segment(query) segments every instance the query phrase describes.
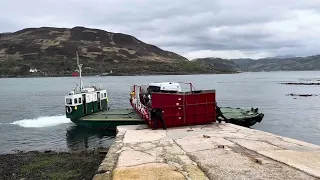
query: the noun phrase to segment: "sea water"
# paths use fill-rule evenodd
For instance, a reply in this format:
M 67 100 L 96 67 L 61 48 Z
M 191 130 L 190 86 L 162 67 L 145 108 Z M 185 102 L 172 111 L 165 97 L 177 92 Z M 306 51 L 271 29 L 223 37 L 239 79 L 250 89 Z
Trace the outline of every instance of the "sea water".
M 172 81 L 185 82 L 191 82 L 196 89 L 216 89 L 217 102 L 219 106 L 225 106 L 247 108 L 259 108 L 265 115 L 261 123 L 257 123 L 253 128 L 296 139 L 320 145 L 320 96 L 310 97 L 292 97 L 285 94 L 300 93 L 320 94 L 320 86 L 305 86 L 283 85 L 282 82 L 315 82 L 320 79 L 320 71 L 304 71 L 302 72 L 252 72 L 236 74 L 206 75 L 152 76 L 124 76 L 84 77 L 85 85 L 100 85 L 108 90 L 109 101 L 111 108 L 126 108 L 130 107 L 128 98 L 132 84 L 146 84 L 150 82 Z M 39 150 L 48 150 L 67 151 L 93 149 L 99 147 L 108 147 L 113 141 L 113 134 L 102 131 L 89 130 L 75 126 L 70 120 L 65 117 L 64 96 L 76 86 L 79 81 L 78 77 L 56 77 L 52 78 L 0 78 L 0 153 L 10 153 L 16 150 L 26 151 Z M 185 84 L 184 89 L 189 88 Z

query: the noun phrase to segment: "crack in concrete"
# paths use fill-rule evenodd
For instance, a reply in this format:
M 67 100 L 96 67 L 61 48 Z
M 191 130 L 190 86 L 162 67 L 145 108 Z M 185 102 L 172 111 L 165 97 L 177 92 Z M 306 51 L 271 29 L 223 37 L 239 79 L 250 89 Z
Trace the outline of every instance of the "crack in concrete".
M 145 142 L 141 143 L 138 143 L 134 144 L 130 143 L 130 146 L 125 146 L 133 150 L 138 151 L 147 151 L 152 150 L 158 146 L 154 144 L 155 143 L 149 142 L 147 142 L 156 146 L 154 147 L 148 148 L 144 148 L 140 145 L 142 144 Z M 138 150 L 139 147 L 142 148 L 144 149 L 142 150 Z M 133 147 L 133 145 L 135 145 L 140 146 L 138 147 Z
M 150 148 L 139 150 L 137 149 L 142 148 L 145 143 L 146 142 L 136 143 L 130 143 L 128 147 L 128 144 L 125 144 L 125 147 L 127 147 L 131 149 L 131 150 L 150 155 L 151 156 L 155 156 L 149 151 L 159 152 L 155 161 L 138 164 L 124 167 L 134 167 L 140 165 L 148 164 L 153 163 L 165 163 L 169 165 L 170 167 L 174 167 L 173 170 L 181 173 L 188 179 L 189 177 L 185 175 L 189 173 L 184 169 L 183 170 L 184 165 L 181 164 L 183 164 L 179 158 L 173 158 L 177 155 L 187 155 L 183 153 L 179 153 L 177 154 L 167 151 L 171 148 L 174 149 L 174 141 L 165 140 L 165 141 L 158 140 L 153 142 L 147 142 L 153 145 L 155 146 Z M 182 167 L 174 166 L 175 165 L 173 164 L 177 164 L 181 166 Z M 161 148 L 161 150 L 160 150 L 156 148 Z M 184 152 L 182 149 L 180 150 Z M 133 146 L 138 146 L 136 147 Z
M 288 166 L 292 168 L 297 170 L 298 171 L 302 172 L 313 177 L 317 178 L 319 178 L 314 175 L 304 171 L 296 167 L 292 166 L 288 164 L 278 160 L 265 155 L 259 153 L 259 151 L 255 151 L 247 148 L 229 139 L 227 140 L 229 140 L 236 144 L 239 147 L 245 149 L 245 150 L 253 153 L 265 158 L 275 162 L 277 162 L 283 165 Z M 231 148 L 233 152 L 237 153 L 235 150 L 230 147 Z M 246 155 L 245 156 L 250 158 L 250 156 L 246 156 L 249 154 L 244 154 L 242 155 Z M 236 139 L 240 139 L 242 138 L 238 138 Z M 281 150 L 285 150 L 287 149 L 283 149 Z
M 164 159 L 164 162 L 170 166 L 170 167 L 174 166 L 174 167 L 174 170 L 181 173 L 185 176 L 185 178 L 189 179 L 188 175 L 185 175 L 189 173 L 183 169 L 184 165 L 182 165 L 179 159 L 180 158 L 173 159 L 175 158 L 170 158 L 173 157 L 177 154 L 172 154 L 173 153 L 168 152 L 166 147 L 168 147 L 163 142 L 163 144 L 159 142 L 160 146 L 157 146 L 162 148 L 162 153 L 160 154 L 160 158 Z M 169 146 L 169 147 L 173 148 L 173 146 L 170 142 L 171 141 L 166 141 L 169 142 Z M 178 165 L 182 166 L 182 170 L 180 167 L 175 166 L 174 165 L 174 164 L 178 164 Z M 178 154 L 179 155 L 184 155 L 182 154 Z M 181 150 L 183 151 L 182 148 Z
M 206 178 L 210 179 L 207 177 L 209 177 L 208 174 L 207 174 L 200 168 L 198 164 L 195 160 L 191 158 L 189 153 L 183 150 L 183 148 L 175 141 L 177 140 L 173 140 L 173 141 L 175 144 L 176 145 L 183 151 L 186 153 L 186 154 L 194 164 L 193 165 L 197 167 L 198 169 L 199 167 L 199 170 L 203 171 L 204 175 L 205 173 Z
M 282 141 L 292 144 L 297 145 L 301 147 L 305 147 L 305 146 L 300 144 L 288 141 L 287 141 L 280 137 L 276 137 L 279 139 L 281 140 L 279 141 L 283 140 Z
M 211 127 L 212 127 L 212 125 L 210 124 L 208 125 L 204 125 L 199 128 L 201 129 Z M 218 126 L 220 125 L 215 126 L 218 127 L 220 129 L 222 129 Z M 213 128 L 209 128 L 211 129 Z
M 273 134 L 270 134 L 266 132 L 259 132 L 259 135 L 267 136 L 267 137 L 279 139 L 277 140 L 285 142 L 287 143 L 296 145 L 301 147 L 305 147 L 305 146 L 300 144 L 284 140 L 283 138 Z M 257 140 L 262 141 L 262 139 L 260 138 Z M 241 129 L 237 129 L 239 130 Z M 253 130 L 255 130 L 254 128 Z M 240 131 L 236 131 L 238 132 Z
M 263 142 L 276 147 L 280 148 L 281 150 L 285 150 L 285 148 L 281 147 L 278 145 L 273 144 L 270 142 L 266 140 L 259 139 L 259 142 Z
M 274 146 L 281 149 L 278 150 L 284 150 L 286 149 L 279 146 L 273 144 L 263 140 L 255 140 L 253 141 L 263 142 L 270 145 Z M 252 151 L 256 152 L 255 151 L 243 146 L 238 143 L 237 143 L 231 139 L 229 138 L 225 138 L 228 140 L 234 143 L 238 146 L 242 147 L 248 150 Z M 232 138 L 235 139 L 249 140 L 253 140 L 252 139 L 238 138 Z
M 267 137 L 265 141 L 265 139 L 257 138 L 259 139 L 248 138 L 249 139 L 258 141 L 267 143 L 274 146 L 278 147 L 282 149 L 287 149 L 285 148 L 284 148 L 279 145 L 273 144 L 270 139 L 274 138 L 275 139 L 276 139 L 281 142 L 282 141 L 289 144 L 294 146 L 295 145 L 299 147 L 302 147 L 309 148 L 309 147 L 296 143 L 284 140 L 284 139 L 278 136 L 274 135 L 275 136 L 271 135 L 266 135 Z M 245 136 L 247 137 L 247 135 Z

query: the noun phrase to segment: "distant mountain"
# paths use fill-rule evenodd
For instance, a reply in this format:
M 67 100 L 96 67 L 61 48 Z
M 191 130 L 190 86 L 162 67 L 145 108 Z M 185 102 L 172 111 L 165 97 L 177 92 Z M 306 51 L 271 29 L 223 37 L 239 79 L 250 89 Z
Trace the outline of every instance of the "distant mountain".
M 246 71 L 250 65 L 254 63 L 254 60 L 252 59 L 242 58 L 240 59 L 231 59 L 230 61 L 234 62 L 241 70 L 245 70 Z
M 115 33 L 97 29 L 92 29 L 83 27 L 65 28 L 43 27 L 39 28 L 29 28 L 11 33 L 0 33 L 0 76 L 36 75 L 36 73 L 30 74 L 29 70 L 34 67 L 42 73 L 38 75 L 52 75 L 56 76 L 69 75 L 76 70 L 76 51 L 78 51 L 81 63 L 83 64 L 83 74 L 99 74 L 112 71 L 114 75 L 159 74 L 186 74 L 209 73 L 225 73 L 212 68 L 202 66 L 195 62 L 191 62 L 186 58 L 178 54 L 161 49 L 158 47 L 144 42 L 130 35 L 119 33 Z
M 215 58 L 211 57 L 209 58 L 201 58 L 195 59 L 192 61 L 198 62 L 202 65 L 205 66 L 226 71 L 232 71 L 236 72 L 241 71 L 240 67 L 233 61 L 219 58 Z
M 320 70 L 320 55 L 316 55 L 314 56 L 301 57 L 279 58 L 265 58 L 256 60 L 250 59 L 230 59 L 234 62 L 244 71 L 284 71 L 305 70 Z
M 293 58 L 297 57 L 298 56 L 290 55 L 278 55 L 280 56 L 267 57 L 262 59 L 280 59 Z

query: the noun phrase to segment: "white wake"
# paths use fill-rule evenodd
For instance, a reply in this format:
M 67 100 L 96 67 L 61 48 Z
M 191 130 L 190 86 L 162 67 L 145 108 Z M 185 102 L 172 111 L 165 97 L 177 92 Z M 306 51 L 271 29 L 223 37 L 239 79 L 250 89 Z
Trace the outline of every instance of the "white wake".
M 58 115 L 60 116 L 44 116 L 32 119 L 27 119 L 16 121 L 15 121 L 12 123 L 9 124 L 18 125 L 22 127 L 30 128 L 34 127 L 35 128 L 46 127 L 55 126 L 61 124 L 71 123 L 70 119 L 66 118 L 66 116 L 62 115 Z

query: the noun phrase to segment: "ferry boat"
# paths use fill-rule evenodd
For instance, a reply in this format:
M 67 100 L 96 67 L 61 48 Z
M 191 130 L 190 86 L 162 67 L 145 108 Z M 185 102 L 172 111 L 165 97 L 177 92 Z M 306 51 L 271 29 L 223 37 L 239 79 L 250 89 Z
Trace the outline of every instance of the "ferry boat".
M 182 92 L 181 83 L 171 82 L 161 82 L 157 83 L 151 83 L 145 86 L 134 85 L 131 93 L 131 97 L 130 101 L 131 105 L 145 122 L 153 129 L 174 127 L 190 125 L 197 125 L 211 123 L 216 121 L 216 113 L 215 109 L 216 103 L 216 94 L 214 89 L 210 90 L 202 90 L 198 91 L 193 87 L 192 83 L 182 83 L 184 84 L 189 84 L 190 90 L 186 92 Z
M 257 108 L 249 110 L 245 109 L 226 107 L 218 107 L 216 101 L 216 92 L 214 89 L 210 90 L 195 90 L 194 86 L 190 83 L 164 82 L 158 82 L 156 83 L 150 83 L 147 85 L 134 85 L 131 92 L 130 99 L 130 104 L 144 121 L 153 129 L 160 128 L 175 127 L 179 126 L 194 125 L 212 123 L 218 121 L 219 123 L 223 120 L 227 122 L 242 126 L 248 127 L 252 126 L 258 122 L 260 123 L 264 117 L 264 113 L 259 113 Z M 181 84 L 188 84 L 190 89 L 188 92 L 182 92 Z M 220 117 L 224 118 L 221 120 Z
M 74 123 L 77 125 L 92 128 L 111 130 L 115 130 L 117 126 L 122 125 L 129 125 L 144 124 L 144 121 L 138 116 L 133 108 L 127 109 L 111 109 L 108 105 L 108 95 L 107 90 L 100 87 L 92 86 L 88 87 L 84 87 L 83 79 L 81 75 L 82 71 L 82 64 L 79 63 L 79 57 L 77 52 L 77 62 L 79 73 L 79 77 L 80 81 L 79 86 L 70 91 L 68 95 L 65 96 L 65 109 L 66 117 L 70 119 Z

